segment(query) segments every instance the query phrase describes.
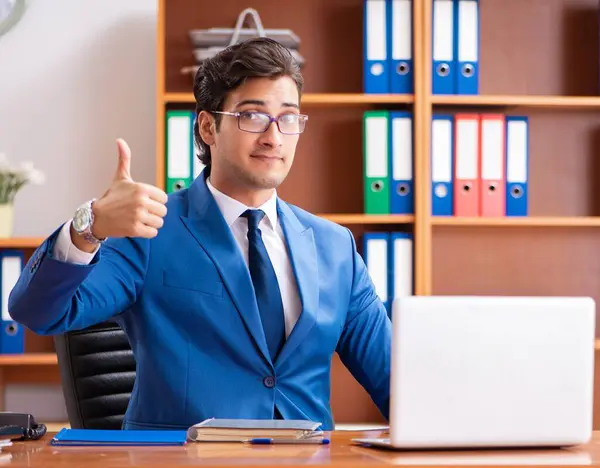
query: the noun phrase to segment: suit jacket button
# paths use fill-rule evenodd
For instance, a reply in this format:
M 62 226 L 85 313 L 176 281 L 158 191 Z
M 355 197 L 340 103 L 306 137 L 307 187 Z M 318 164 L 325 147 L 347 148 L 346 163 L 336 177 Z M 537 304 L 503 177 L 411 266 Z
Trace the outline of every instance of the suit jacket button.
M 276 382 L 274 377 L 270 376 L 266 377 L 263 380 L 264 385 L 268 388 L 272 388 L 274 387 Z

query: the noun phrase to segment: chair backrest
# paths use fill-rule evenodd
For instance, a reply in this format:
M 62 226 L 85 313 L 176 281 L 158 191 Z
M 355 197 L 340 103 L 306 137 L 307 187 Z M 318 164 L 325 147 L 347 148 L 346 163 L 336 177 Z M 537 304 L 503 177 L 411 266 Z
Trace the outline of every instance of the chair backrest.
M 70 425 L 73 428 L 100 429 L 120 429 L 129 402 L 135 379 L 136 363 L 126 335 L 114 319 L 82 330 L 68 332 L 54 337 L 62 386 Z

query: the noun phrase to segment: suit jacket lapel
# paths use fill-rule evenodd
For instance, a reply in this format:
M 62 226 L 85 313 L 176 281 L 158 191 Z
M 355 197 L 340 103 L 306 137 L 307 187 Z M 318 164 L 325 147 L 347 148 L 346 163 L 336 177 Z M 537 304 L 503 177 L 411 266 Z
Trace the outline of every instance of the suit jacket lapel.
M 285 202 L 278 200 L 278 212 L 285 237 L 292 267 L 295 275 L 302 306 L 302 311 L 297 322 L 276 360 L 278 365 L 286 360 L 307 335 L 316 322 L 318 313 L 319 295 L 319 282 L 316 249 L 312 228 L 307 228 L 300 222 L 291 209 Z
M 272 365 L 256 301 L 252 282 L 249 271 L 236 242 L 212 195 L 206 185 L 205 178 L 202 174 L 194 182 L 188 192 L 188 216 L 181 216 L 182 221 L 215 264 L 234 303 L 256 345 L 270 366 Z

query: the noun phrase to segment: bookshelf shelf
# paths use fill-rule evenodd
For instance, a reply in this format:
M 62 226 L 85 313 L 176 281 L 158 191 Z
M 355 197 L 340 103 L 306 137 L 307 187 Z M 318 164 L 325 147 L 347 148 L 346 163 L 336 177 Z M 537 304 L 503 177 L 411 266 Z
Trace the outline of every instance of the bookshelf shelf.
M 49 366 L 57 364 L 57 355 L 54 353 L 25 353 L 23 354 L 10 354 L 12 355 L 4 354 L 0 354 L 0 367 L 11 366 Z
M 346 214 L 321 214 L 318 216 L 340 224 L 408 224 L 414 222 L 414 216 L 408 215 L 380 215 Z
M 442 217 L 432 217 L 431 220 L 432 225 L 443 226 L 463 226 L 484 227 L 488 226 L 509 227 L 600 227 L 600 217 L 530 217 L 519 218 L 502 218 Z
M 195 104 L 195 99 L 193 93 L 165 93 L 163 96 L 163 104 L 174 103 L 180 103 Z
M 593 110 L 600 109 L 600 97 L 592 96 L 546 96 L 524 95 L 474 95 L 470 96 L 454 95 L 433 95 L 431 98 L 431 105 L 466 106 L 487 106 L 510 107 L 584 110 L 586 109 Z
M 43 242 L 43 238 L 20 238 L 16 237 L 14 238 L 0 238 L 0 249 L 7 249 L 11 248 L 16 249 L 26 249 L 37 248 Z
M 302 103 L 309 105 L 359 105 L 382 104 L 410 104 L 414 102 L 414 98 L 412 95 L 396 94 L 383 94 L 379 95 L 355 93 L 307 93 L 303 95 Z M 195 100 L 192 93 L 165 93 L 163 99 L 164 104 L 173 103 L 183 103 L 194 104 Z

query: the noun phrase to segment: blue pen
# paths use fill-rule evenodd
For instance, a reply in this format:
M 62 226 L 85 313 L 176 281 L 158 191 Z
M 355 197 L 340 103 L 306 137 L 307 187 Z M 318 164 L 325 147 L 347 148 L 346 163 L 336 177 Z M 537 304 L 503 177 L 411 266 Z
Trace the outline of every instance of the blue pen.
M 256 438 L 250 439 L 247 442 L 251 444 L 260 445 L 283 444 L 321 444 L 325 445 L 330 443 L 329 439 L 323 438 L 325 439 L 283 439 L 261 438 Z

